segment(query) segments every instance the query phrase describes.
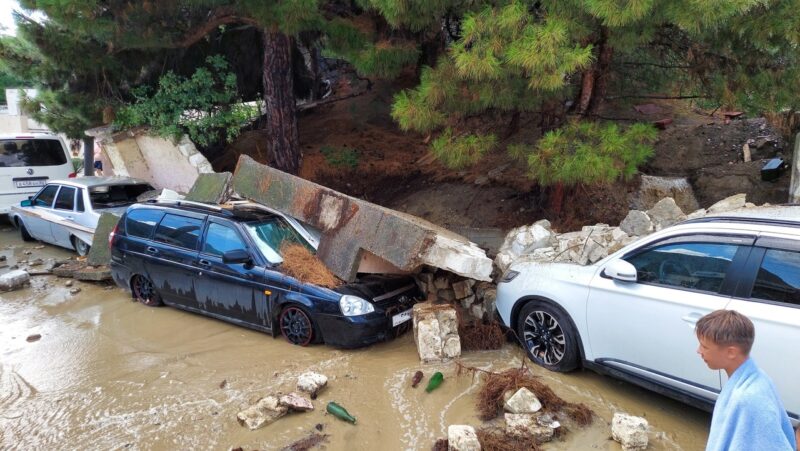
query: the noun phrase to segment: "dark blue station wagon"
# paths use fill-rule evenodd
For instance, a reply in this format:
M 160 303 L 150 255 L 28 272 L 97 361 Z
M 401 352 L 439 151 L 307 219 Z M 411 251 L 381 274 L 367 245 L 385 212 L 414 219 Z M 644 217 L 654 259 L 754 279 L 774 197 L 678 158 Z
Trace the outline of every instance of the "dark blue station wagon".
M 112 275 L 118 285 L 131 291 L 134 298 L 146 305 L 155 306 L 164 304 L 284 337 L 293 344 L 302 345 L 322 342 L 336 347 L 353 348 L 390 339 L 410 328 L 411 308 L 420 296 L 413 278 L 407 276 L 359 275 L 355 282 L 330 289 L 300 281 L 281 272 L 282 258 L 278 250 L 286 240 L 315 249 L 316 242 L 312 233 L 296 220 L 254 203 L 238 203 L 226 208 L 193 202 L 179 201 L 135 204 L 126 211 L 109 237 Z

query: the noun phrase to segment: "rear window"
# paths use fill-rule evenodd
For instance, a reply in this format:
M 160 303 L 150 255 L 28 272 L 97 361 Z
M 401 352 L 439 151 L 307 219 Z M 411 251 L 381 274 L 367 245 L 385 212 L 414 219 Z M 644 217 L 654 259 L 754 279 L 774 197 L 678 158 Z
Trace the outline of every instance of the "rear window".
M 115 185 L 95 186 L 88 188 L 91 205 L 94 209 L 111 208 L 130 205 L 137 202 L 137 197 L 147 191 L 154 190 L 149 184 L 137 184 L 135 185 Z
M 2 143 L 0 155 L 0 167 L 22 167 L 59 166 L 67 163 L 67 157 L 60 141 L 53 139 L 5 139 L 0 141 Z
M 179 247 L 196 250 L 198 239 L 203 222 L 202 220 L 181 216 L 167 214 L 158 226 L 155 233 L 154 240 Z
M 162 211 L 149 209 L 134 209 L 136 210 L 129 211 L 126 217 L 125 229 L 127 234 L 132 236 L 144 238 L 150 238 L 154 229 L 163 216 L 164 214 Z

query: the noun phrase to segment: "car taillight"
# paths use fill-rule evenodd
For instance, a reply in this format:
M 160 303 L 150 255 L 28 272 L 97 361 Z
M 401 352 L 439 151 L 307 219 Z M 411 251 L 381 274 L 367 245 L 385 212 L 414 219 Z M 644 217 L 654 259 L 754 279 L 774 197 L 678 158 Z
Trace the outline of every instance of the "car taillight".
M 77 172 L 73 172 L 68 175 L 68 178 L 76 178 L 77 176 Z
M 118 224 L 116 224 L 114 228 L 110 233 L 108 239 L 109 248 L 110 250 L 113 246 L 116 235 L 118 231 Z

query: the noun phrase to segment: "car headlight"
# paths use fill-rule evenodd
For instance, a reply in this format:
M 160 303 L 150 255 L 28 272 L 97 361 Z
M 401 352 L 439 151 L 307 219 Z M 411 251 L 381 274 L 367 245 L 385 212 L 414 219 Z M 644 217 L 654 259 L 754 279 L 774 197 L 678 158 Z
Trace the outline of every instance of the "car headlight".
M 350 295 L 343 295 L 339 301 L 341 313 L 346 316 L 353 316 L 362 315 L 374 312 L 374 308 L 372 304 L 365 300 L 359 297 Z
M 503 276 L 500 280 L 499 283 L 506 283 L 511 281 L 515 278 L 520 274 L 518 271 L 510 270 L 508 270 Z

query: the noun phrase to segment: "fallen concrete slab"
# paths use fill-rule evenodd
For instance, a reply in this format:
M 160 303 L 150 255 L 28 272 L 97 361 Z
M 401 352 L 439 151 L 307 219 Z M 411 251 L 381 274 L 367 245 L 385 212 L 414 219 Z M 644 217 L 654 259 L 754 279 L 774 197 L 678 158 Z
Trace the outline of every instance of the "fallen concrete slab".
M 363 255 L 368 252 L 387 261 L 403 271 L 413 271 L 424 264 L 446 270 L 468 278 L 489 281 L 493 263 L 478 246 L 463 237 L 420 218 L 376 205 L 341 193 L 261 164 L 244 154 L 239 160 L 232 181 L 233 189 L 238 195 L 282 212 L 321 230 L 322 234 L 317 255 L 338 277 L 351 282 L 355 277 Z
M 121 215 L 114 214 L 107 212 L 101 214 L 95 229 L 91 246 L 87 259 L 88 264 L 96 266 L 105 265 L 109 265 L 111 256 L 108 241 L 109 235 L 118 222 Z
M 232 174 L 227 171 L 222 173 L 218 173 L 200 174 L 188 194 L 186 195 L 185 200 L 204 203 L 219 204 L 226 200 L 229 196 L 229 185 Z

